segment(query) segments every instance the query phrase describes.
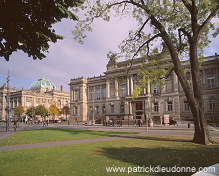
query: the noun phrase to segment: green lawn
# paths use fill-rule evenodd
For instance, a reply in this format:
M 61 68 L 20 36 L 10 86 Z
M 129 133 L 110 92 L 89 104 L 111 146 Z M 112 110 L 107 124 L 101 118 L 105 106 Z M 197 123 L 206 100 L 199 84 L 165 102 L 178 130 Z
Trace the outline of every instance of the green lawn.
M 78 139 L 97 138 L 102 137 L 117 136 L 133 134 L 137 134 L 134 132 L 126 132 L 106 131 L 102 131 L 82 130 L 71 129 L 51 128 L 47 128 L 45 129 L 31 130 L 23 131 L 19 131 L 12 135 L 4 139 L 0 140 L 0 146 L 14 145 L 21 144 L 41 143 L 42 142 L 62 141 L 73 140 Z
M 181 137 L 172 137 L 156 136 L 154 137 L 149 137 L 134 139 L 124 139 L 112 141 L 83 144 L 79 144 L 59 147 L 43 148 L 4 152 L 0 152 L 0 167 L 1 165 L 0 174 L 2 176 L 27 176 L 31 175 L 38 176 L 71 176 L 78 175 L 76 176 L 117 175 L 128 175 L 128 172 L 122 173 L 118 172 L 114 173 L 106 173 L 106 167 L 126 167 L 126 172 L 129 167 L 148 167 L 150 166 L 155 167 L 159 165 L 163 167 L 204 167 L 219 163 L 219 145 L 212 145 L 206 146 L 195 144 L 190 142 L 191 138 Z M 191 173 L 131 173 L 129 175 L 168 175 L 178 176 L 176 175 L 185 176 L 193 174 Z

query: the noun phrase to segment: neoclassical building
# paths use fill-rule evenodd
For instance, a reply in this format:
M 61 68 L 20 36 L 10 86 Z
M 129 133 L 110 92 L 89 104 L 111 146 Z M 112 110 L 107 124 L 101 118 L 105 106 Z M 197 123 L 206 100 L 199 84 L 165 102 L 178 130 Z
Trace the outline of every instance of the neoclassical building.
M 15 108 L 19 106 L 23 106 L 25 110 L 33 106 L 35 107 L 39 105 L 43 105 L 47 108 L 51 107 L 49 106 L 53 104 L 55 104 L 60 110 L 63 106 L 68 105 L 69 107 L 70 99 L 70 93 L 66 92 L 63 91 L 63 86 L 61 86 L 60 91 L 56 90 L 56 85 L 44 77 L 42 79 L 38 79 L 37 81 L 32 84 L 29 90 L 19 90 L 15 88 L 10 89 L 10 100 L 11 114 L 11 118 L 13 118 L 13 112 Z M 6 105 L 7 87 L 5 83 L 0 89 L 0 120 L 5 120 L 6 116 L 6 110 L 5 112 Z
M 140 58 L 133 61 L 131 69 L 127 73 L 127 69 L 130 65 L 130 61 L 117 62 L 113 61 L 109 61 L 107 65 L 107 69 L 104 74 L 97 77 L 85 78 L 84 77 L 71 79 L 70 84 L 70 100 L 71 118 L 83 121 L 93 121 L 91 120 L 99 121 L 113 119 L 117 120 L 132 121 L 139 119 L 145 120 L 151 119 L 155 123 L 160 125 L 163 121 L 164 117 L 168 117 L 177 120 L 192 120 L 193 118 L 186 98 L 182 88 L 174 71 L 171 72 L 165 80 L 165 84 L 160 91 L 159 86 L 153 86 L 149 84 L 143 89 L 137 98 L 133 99 L 132 94 L 135 86 L 139 84 L 140 79 L 138 73 L 141 69 L 143 63 L 147 65 L 147 59 Z M 214 122 L 219 121 L 219 55 L 216 54 L 205 58 L 200 69 L 202 81 L 204 97 L 205 116 L 209 121 Z M 152 56 L 153 57 L 162 57 L 162 53 Z M 191 74 L 187 71 L 188 80 Z M 167 55 L 165 56 L 167 59 L 171 57 Z M 187 66 L 185 61 L 185 71 Z

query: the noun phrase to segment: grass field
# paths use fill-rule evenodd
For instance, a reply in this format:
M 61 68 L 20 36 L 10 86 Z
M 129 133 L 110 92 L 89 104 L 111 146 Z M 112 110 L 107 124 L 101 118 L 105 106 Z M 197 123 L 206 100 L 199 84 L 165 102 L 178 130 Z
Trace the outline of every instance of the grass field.
M 71 129 L 51 128 L 47 128 L 45 129 L 31 130 L 23 131 L 19 131 L 17 132 L 13 135 L 7 138 L 0 140 L 0 146 L 14 145 L 21 144 L 41 143 L 43 142 L 62 141 L 73 140 L 78 139 L 82 139 L 95 138 L 104 137 L 119 136 L 123 135 L 136 134 L 135 132 L 127 132 L 107 131 L 101 131 L 81 130 Z
M 208 166 L 219 163 L 219 145 L 212 145 L 206 146 L 195 144 L 190 142 L 191 138 L 181 137 L 153 136 L 155 137 L 149 137 L 134 139 L 124 139 L 112 141 L 73 145 L 57 147 L 32 149 L 26 150 L 20 150 L 0 153 L 0 167 L 1 165 L 0 174 L 2 176 L 27 176 L 31 175 L 35 176 L 71 176 L 78 175 L 76 176 L 117 175 L 128 175 L 127 169 L 146 166 L 145 167 L 153 166 L 152 167 L 160 166 L 165 167 L 195 167 L 195 168 Z M 193 174 L 191 173 L 131 173 L 129 175 L 173 175 L 173 176 L 177 175 L 184 176 Z M 106 167 L 124 167 L 124 172 L 112 172 L 110 173 L 106 171 Z

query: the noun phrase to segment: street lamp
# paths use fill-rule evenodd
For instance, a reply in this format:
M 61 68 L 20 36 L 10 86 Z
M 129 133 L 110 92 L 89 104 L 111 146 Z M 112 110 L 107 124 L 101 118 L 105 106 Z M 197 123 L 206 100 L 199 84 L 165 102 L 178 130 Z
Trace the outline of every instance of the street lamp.
M 10 118 L 10 110 L 11 112 L 10 105 L 10 89 L 9 84 L 10 80 L 9 71 L 8 72 L 8 77 L 6 78 L 7 84 L 7 105 L 5 109 L 6 111 L 6 132 L 9 132 Z

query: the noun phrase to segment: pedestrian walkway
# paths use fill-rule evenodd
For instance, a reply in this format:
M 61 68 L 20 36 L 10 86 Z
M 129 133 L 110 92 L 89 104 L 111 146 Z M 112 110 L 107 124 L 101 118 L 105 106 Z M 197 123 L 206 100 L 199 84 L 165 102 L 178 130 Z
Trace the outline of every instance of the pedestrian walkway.
M 49 125 L 49 127 L 37 126 L 26 126 L 28 125 L 20 126 L 21 127 L 17 129 L 17 131 L 33 129 L 48 128 L 68 128 L 72 129 L 101 130 L 120 131 L 135 132 L 139 132 L 139 134 L 135 134 L 126 136 L 108 137 L 97 138 L 87 139 L 83 139 L 67 141 L 62 141 L 50 142 L 31 144 L 27 144 L 8 146 L 4 146 L 0 147 L 0 152 L 7 151 L 15 150 L 28 149 L 38 148 L 45 147 L 51 147 L 69 145 L 88 143 L 107 141 L 114 140 L 129 138 L 133 138 L 151 136 L 163 135 L 174 136 L 188 136 L 192 137 L 194 134 L 194 130 L 191 128 L 188 129 L 182 126 L 181 127 L 167 126 L 166 127 L 160 126 L 155 127 L 151 128 L 142 127 L 136 128 L 133 126 L 123 126 L 122 128 L 118 127 L 108 127 L 97 125 L 93 126 L 75 125 L 60 125 L 52 124 L 54 125 Z M 15 133 L 16 132 L 11 131 L 9 132 L 1 132 L 0 135 L 0 140 L 11 135 Z M 214 131 L 210 131 L 213 138 L 219 138 L 219 134 L 218 130 Z
M 99 142 L 115 140 L 129 138 L 135 138 L 143 136 L 142 134 L 135 134 L 133 135 L 122 136 L 110 137 L 92 138 L 86 139 L 82 139 L 66 141 L 64 141 L 48 142 L 42 143 L 28 144 L 16 145 L 8 146 L 4 146 L 0 147 L 0 152 L 7 151 L 17 150 L 28 149 L 40 148 L 47 147 L 63 146 L 68 145 L 80 144 L 89 143 Z

